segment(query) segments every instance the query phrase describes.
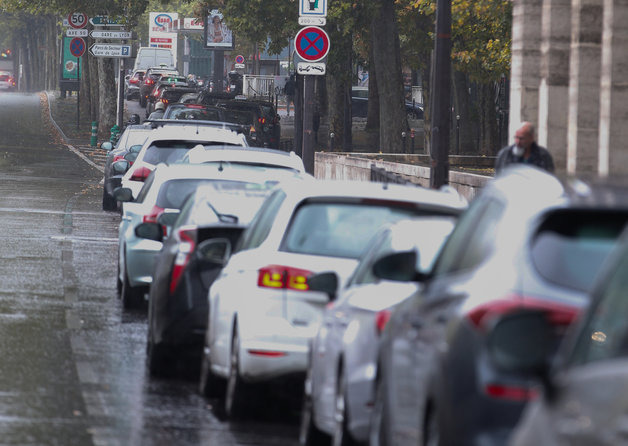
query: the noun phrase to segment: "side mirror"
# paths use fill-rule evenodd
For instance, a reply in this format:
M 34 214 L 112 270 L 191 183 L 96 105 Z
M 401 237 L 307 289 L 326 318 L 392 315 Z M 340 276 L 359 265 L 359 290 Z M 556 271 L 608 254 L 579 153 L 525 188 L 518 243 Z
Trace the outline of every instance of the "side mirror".
M 393 281 L 408 282 L 421 282 L 427 279 L 427 275 L 417 270 L 419 255 L 415 250 L 394 253 L 383 256 L 376 261 L 373 265 L 373 272 L 375 276 L 381 279 Z
M 339 281 L 339 278 L 335 272 L 325 272 L 321 273 L 315 274 L 307 278 L 308 289 L 312 291 L 318 291 L 326 293 L 329 297 L 329 300 L 332 301 L 336 299 Z
M 232 247 L 230 241 L 225 238 L 213 238 L 204 241 L 199 244 L 196 250 L 197 258 L 201 261 L 223 267 L 227 264 L 232 252 Z
M 109 141 L 104 141 L 106 142 L 102 142 L 100 148 L 104 150 L 108 151 L 112 150 L 113 146 L 113 144 Z
M 541 311 L 522 310 L 505 315 L 496 321 L 489 331 L 487 338 L 487 349 L 489 357 L 495 366 L 503 371 L 539 375 L 548 369 L 552 346 L 554 345 L 554 333 L 545 313 Z
M 157 221 L 160 225 L 166 226 L 168 227 L 172 227 L 180 214 L 180 210 L 174 209 L 166 209 L 158 216 Z
M 163 231 L 162 226 L 158 223 L 141 223 L 135 227 L 135 232 L 136 236 L 140 238 L 162 242 L 163 240 Z
M 124 159 L 128 161 L 131 165 L 137 159 L 138 153 L 136 152 L 127 152 L 129 153 L 125 154 Z
M 112 166 L 112 170 L 115 175 L 121 175 L 127 172 L 130 166 L 130 161 L 126 159 L 126 156 L 125 159 L 119 160 L 113 163 Z
M 131 202 L 133 201 L 133 197 L 132 190 L 128 188 L 119 187 L 113 190 L 113 196 L 116 201 L 125 202 Z

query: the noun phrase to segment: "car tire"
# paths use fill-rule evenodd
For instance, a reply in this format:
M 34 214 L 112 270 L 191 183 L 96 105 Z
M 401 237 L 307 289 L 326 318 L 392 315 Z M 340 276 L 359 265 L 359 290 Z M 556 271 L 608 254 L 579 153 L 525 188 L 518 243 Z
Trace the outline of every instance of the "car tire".
M 440 432 L 438 422 L 437 412 L 434 406 L 429 406 L 426 413 L 425 420 L 423 428 L 423 439 L 422 446 L 438 446 L 440 443 Z
M 314 412 L 313 403 L 311 397 L 312 392 L 311 387 L 312 378 L 311 377 L 311 366 L 308 366 L 304 387 L 299 436 L 299 444 L 302 446 L 325 446 L 331 444 L 331 438 L 316 426 L 314 420 Z
M 103 189 L 102 209 L 106 211 L 117 211 L 117 201 L 110 195 L 104 190 Z
M 245 414 L 247 393 L 246 384 L 242 380 L 239 368 L 239 338 L 237 326 L 235 326 L 231 346 L 229 375 L 225 391 L 224 406 L 225 415 L 229 418 L 234 419 L 242 418 Z
M 224 397 L 225 391 L 225 380 L 215 375 L 211 370 L 211 364 L 209 354 L 209 349 L 205 347 L 202 354 L 199 387 L 200 394 L 208 398 L 220 398 Z
M 173 361 L 169 349 L 162 345 L 156 344 L 149 338 L 147 342 L 147 364 L 150 375 L 156 377 L 168 377 L 172 375 L 174 362 Z
M 357 446 L 357 443 L 353 439 L 347 429 L 348 419 L 346 397 L 346 383 L 344 373 L 339 375 L 337 389 L 334 401 L 334 419 L 336 424 L 332 439 L 332 446 Z
M 130 285 L 127 272 L 126 271 L 126 260 L 125 263 L 125 268 L 123 274 L 123 276 L 120 293 L 124 309 L 134 309 L 140 307 L 143 299 L 143 287 L 134 287 Z
M 390 430 L 388 415 L 384 399 L 384 384 L 382 383 L 382 379 L 377 379 L 375 386 L 375 402 L 371 417 L 369 437 L 369 446 L 385 446 L 392 445 L 389 434 Z

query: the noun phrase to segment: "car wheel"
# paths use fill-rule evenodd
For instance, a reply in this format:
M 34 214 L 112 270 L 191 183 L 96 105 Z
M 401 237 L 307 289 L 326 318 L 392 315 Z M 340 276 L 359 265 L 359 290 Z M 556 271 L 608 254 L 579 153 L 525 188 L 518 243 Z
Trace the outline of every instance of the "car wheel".
M 124 309 L 131 309 L 140 307 L 142 302 L 143 296 L 143 287 L 134 287 L 130 285 L 127 272 L 126 271 L 126 261 L 125 264 L 125 269 L 122 275 L 123 277 L 121 287 L 121 292 L 120 292 L 123 305 Z
M 392 444 L 388 434 L 390 427 L 388 423 L 388 419 L 384 401 L 384 392 L 382 380 L 378 379 L 376 382 L 375 395 L 375 403 L 371 417 L 369 437 L 369 446 L 382 446 Z
M 103 189 L 102 209 L 106 211 L 116 211 L 117 209 L 117 201 L 110 195 L 104 190 Z
M 440 443 L 440 435 L 438 422 L 437 417 L 437 413 L 434 407 L 429 407 L 427 412 L 423 429 L 423 446 L 438 446 Z
M 311 389 L 311 367 L 308 367 L 304 388 L 303 404 L 301 412 L 301 418 L 299 436 L 299 444 L 303 446 L 307 446 L 330 445 L 330 437 L 326 434 L 316 427 L 314 420 L 314 412 L 313 403 L 311 397 L 312 390 Z
M 223 397 L 225 392 L 225 382 L 211 371 L 211 364 L 209 354 L 209 349 L 206 345 L 202 354 L 200 377 L 199 392 L 204 396 L 210 398 Z
M 224 404 L 225 413 L 228 418 L 241 418 L 244 414 L 246 406 L 246 385 L 242 380 L 239 369 L 239 338 L 237 324 L 234 329 L 231 347 L 229 376 L 227 382 Z
M 120 262 L 118 261 L 117 269 L 116 282 L 116 286 L 118 298 L 121 298 L 122 284 L 122 282 L 120 278 Z
M 332 446 L 355 446 L 356 444 L 353 440 L 348 431 L 347 426 L 348 421 L 346 401 L 345 378 L 343 374 L 341 374 L 338 379 L 339 380 L 335 397 L 334 412 L 334 419 L 336 424 L 332 441 Z
M 150 375 L 156 377 L 160 377 L 171 376 L 173 369 L 173 362 L 169 351 L 165 346 L 156 344 L 149 338 L 147 344 L 147 362 Z

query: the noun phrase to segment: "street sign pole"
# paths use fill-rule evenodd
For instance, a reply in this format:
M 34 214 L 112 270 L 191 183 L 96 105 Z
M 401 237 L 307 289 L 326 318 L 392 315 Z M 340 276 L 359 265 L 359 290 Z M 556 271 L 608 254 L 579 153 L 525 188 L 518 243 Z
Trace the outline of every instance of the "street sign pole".
M 316 140 L 313 126 L 314 122 L 314 82 L 315 77 L 308 75 L 304 76 L 303 107 L 303 131 L 302 158 L 306 172 L 314 175 L 314 163 L 315 140 Z
M 80 122 L 80 58 L 81 57 L 77 56 L 77 80 L 79 84 L 79 86 L 77 90 L 77 130 L 79 130 Z

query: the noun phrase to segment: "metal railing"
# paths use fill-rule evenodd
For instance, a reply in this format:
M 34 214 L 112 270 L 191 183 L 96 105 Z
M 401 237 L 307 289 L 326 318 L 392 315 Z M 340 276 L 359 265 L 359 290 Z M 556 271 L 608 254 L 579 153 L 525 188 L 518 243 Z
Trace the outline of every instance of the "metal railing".
M 271 75 L 243 75 L 243 94 L 248 97 L 265 97 L 272 101 L 275 93 L 275 78 Z

